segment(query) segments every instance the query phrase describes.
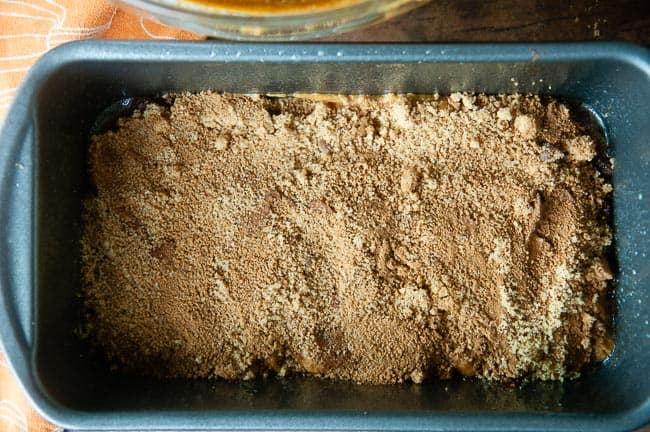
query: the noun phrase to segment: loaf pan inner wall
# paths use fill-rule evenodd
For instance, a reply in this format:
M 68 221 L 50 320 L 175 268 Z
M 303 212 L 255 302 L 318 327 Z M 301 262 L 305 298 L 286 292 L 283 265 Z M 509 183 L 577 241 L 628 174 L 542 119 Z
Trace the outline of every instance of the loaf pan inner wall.
M 36 287 L 34 372 L 43 391 L 60 407 L 85 412 L 141 412 L 188 411 L 197 412 L 285 410 L 312 411 L 360 411 L 546 413 L 625 413 L 646 401 L 650 390 L 650 376 L 646 370 L 650 341 L 648 326 L 648 276 L 647 257 L 648 202 L 638 194 L 648 190 L 649 130 L 647 122 L 647 103 L 650 99 L 648 77 L 626 62 L 604 59 L 564 60 L 529 60 L 457 62 L 453 59 L 430 62 L 369 60 L 352 61 L 333 52 L 318 59 L 289 61 L 286 57 L 262 62 L 249 58 L 236 61 L 211 59 L 173 60 L 96 59 L 71 62 L 60 68 L 43 83 L 35 102 Z M 610 361 L 580 379 L 561 383 L 531 383 L 515 388 L 473 380 L 440 381 L 418 385 L 372 386 L 297 377 L 284 380 L 272 379 L 241 383 L 218 380 L 160 380 L 107 373 L 106 366 L 95 361 L 75 333 L 81 319 L 79 242 L 81 227 L 82 200 L 89 189 L 86 156 L 91 128 L 105 107 L 131 96 L 155 96 L 166 91 L 198 91 L 208 89 L 227 92 L 384 94 L 389 92 L 438 93 L 469 91 L 492 93 L 532 92 L 576 99 L 593 108 L 603 119 L 617 164 L 614 180 L 615 226 L 619 269 L 615 327 L 616 349 Z

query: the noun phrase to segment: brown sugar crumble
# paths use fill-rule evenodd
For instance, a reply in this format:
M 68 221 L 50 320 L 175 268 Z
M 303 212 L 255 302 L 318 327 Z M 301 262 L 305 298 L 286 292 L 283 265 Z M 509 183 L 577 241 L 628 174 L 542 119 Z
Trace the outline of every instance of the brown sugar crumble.
M 117 367 L 127 371 L 165 377 L 218 377 L 233 379 L 301 373 L 365 383 L 421 382 L 428 378 L 451 378 L 455 373 L 497 380 L 525 378 L 558 379 L 576 376 L 585 365 L 608 356 L 614 342 L 606 335 L 608 282 L 613 277 L 604 253 L 613 238 L 601 210 L 611 188 L 590 162 L 596 154 L 595 143 L 571 117 L 569 109 L 561 103 L 532 96 L 494 96 L 462 94 L 413 98 L 405 96 L 310 98 L 276 98 L 208 93 L 170 96 L 170 107 L 153 103 L 118 122 L 118 128 L 93 137 L 88 161 L 96 194 L 86 201 L 82 247 L 84 291 L 89 337 Z

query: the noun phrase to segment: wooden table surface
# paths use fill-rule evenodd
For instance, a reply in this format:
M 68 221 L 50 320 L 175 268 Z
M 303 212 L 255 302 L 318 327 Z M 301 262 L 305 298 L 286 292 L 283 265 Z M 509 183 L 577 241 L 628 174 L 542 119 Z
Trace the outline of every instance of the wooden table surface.
M 553 41 L 622 40 L 646 45 L 650 44 L 650 0 L 496 0 L 492 1 L 472 0 L 435 0 L 406 14 L 366 28 L 323 39 L 335 41 L 372 41 L 483 42 Z

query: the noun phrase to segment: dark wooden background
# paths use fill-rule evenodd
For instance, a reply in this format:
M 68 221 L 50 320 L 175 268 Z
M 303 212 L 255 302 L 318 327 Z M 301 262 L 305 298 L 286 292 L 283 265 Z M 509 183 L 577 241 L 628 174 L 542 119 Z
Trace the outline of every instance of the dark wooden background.
M 646 45 L 650 45 L 650 0 L 530 0 L 434 0 L 406 14 L 366 28 L 323 39 L 334 41 L 383 41 L 474 42 L 561 41 L 616 40 L 633 42 Z

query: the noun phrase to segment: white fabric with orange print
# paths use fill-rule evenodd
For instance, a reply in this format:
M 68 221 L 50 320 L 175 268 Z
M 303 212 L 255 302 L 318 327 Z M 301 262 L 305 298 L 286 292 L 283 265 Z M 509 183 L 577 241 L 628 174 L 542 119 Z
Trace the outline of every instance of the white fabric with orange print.
M 0 119 L 2 119 L 23 77 L 32 64 L 48 50 L 67 41 L 90 38 L 117 39 L 203 39 L 203 37 L 146 20 L 116 8 L 112 3 L 104 0 L 0 0 Z

